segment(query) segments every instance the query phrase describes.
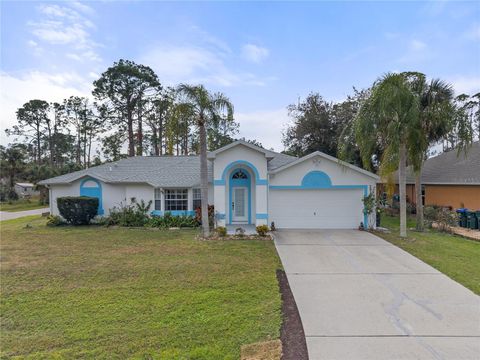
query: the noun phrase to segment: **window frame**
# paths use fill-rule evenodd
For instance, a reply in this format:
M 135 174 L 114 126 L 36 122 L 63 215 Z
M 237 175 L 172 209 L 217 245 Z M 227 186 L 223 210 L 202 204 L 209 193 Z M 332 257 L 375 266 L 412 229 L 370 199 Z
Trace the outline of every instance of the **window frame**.
M 178 211 L 188 211 L 188 189 L 184 188 L 176 188 L 172 189 L 164 189 L 164 206 L 165 212 Z
M 161 211 L 162 201 L 162 189 L 160 188 L 155 188 L 154 191 L 154 210 Z
M 192 191 L 192 202 L 193 210 L 196 210 L 197 208 L 201 208 L 201 202 L 202 198 L 201 193 L 201 189 L 199 188 L 193 188 Z M 197 202 L 197 207 L 196 205 Z

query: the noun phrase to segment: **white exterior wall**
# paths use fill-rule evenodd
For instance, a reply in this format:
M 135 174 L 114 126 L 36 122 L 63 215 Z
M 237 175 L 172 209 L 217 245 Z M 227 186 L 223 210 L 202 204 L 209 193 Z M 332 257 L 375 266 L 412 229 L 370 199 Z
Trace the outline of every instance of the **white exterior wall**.
M 251 164 L 257 169 L 260 180 L 267 180 L 267 160 L 264 153 L 252 149 L 241 144 L 217 154 L 214 160 L 214 180 L 225 180 L 225 183 L 221 185 L 214 185 L 214 199 L 215 211 L 220 214 L 224 215 L 224 219 L 218 220 L 217 225 L 224 226 L 229 223 L 230 210 L 229 197 L 229 181 L 230 171 L 226 174 L 225 178 L 222 177 L 225 169 L 232 163 L 236 161 L 245 161 Z M 248 166 L 242 165 L 238 165 L 231 169 L 242 168 L 246 169 L 251 176 L 251 222 L 256 225 L 266 224 L 268 219 L 256 219 L 256 213 L 267 214 L 267 184 L 257 184 L 254 171 Z
M 111 208 L 119 206 L 122 202 L 125 203 L 126 199 L 126 185 L 115 185 L 109 184 L 99 181 L 102 187 L 102 205 L 104 210 L 104 214 L 108 215 Z M 83 179 L 75 181 L 69 185 L 50 185 L 50 212 L 54 215 L 60 215 L 58 209 L 56 200 L 58 197 L 71 196 L 80 196 L 80 184 Z
M 311 171 L 323 171 L 329 176 L 332 182 L 332 185 L 366 185 L 375 186 L 376 181 L 373 177 L 368 176 L 341 164 L 319 156 L 317 156 L 290 167 L 276 174 L 270 174 L 269 185 L 281 185 L 285 186 L 300 185 L 304 176 Z
M 348 189 L 334 188 L 339 185 L 362 186 L 368 186 L 368 191 L 375 193 L 376 179 L 339 163 L 320 156 L 316 156 L 292 166 L 276 174 L 270 174 L 269 186 L 277 186 L 296 187 L 291 189 L 269 189 L 269 221 L 275 221 L 278 227 L 283 227 L 314 228 L 340 228 L 344 227 L 354 228 L 364 221 L 362 199 L 364 195 L 363 189 Z M 301 187 L 304 176 L 312 171 L 321 171 L 327 174 L 330 178 L 333 188 L 305 190 L 297 187 Z M 368 217 L 368 226 L 375 227 L 375 213 Z M 331 214 L 342 214 L 346 218 L 342 220 Z
M 154 210 L 154 187 L 148 184 L 126 184 L 125 187 L 125 194 L 127 203 L 130 204 L 132 198 L 135 198 L 137 202 L 144 201 L 148 204 L 149 201 L 153 201 L 150 208 L 150 211 Z

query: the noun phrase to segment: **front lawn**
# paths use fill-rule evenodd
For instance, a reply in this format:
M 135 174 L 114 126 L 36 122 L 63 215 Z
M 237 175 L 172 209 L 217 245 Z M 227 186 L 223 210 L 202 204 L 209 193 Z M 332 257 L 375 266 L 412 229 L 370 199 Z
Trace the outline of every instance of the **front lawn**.
M 40 204 L 39 203 L 39 197 L 37 196 L 38 197 L 33 197 L 30 199 L 21 199 L 14 201 L 10 203 L 6 202 L 0 202 L 0 211 L 13 212 L 14 212 L 44 208 L 48 207 L 48 205 Z
M 421 233 L 412 230 L 408 231 L 408 239 L 403 239 L 399 237 L 399 217 L 382 216 L 381 222 L 381 226 L 390 229 L 391 233 L 376 232 L 377 235 L 410 253 L 434 267 L 451 278 L 467 287 L 477 294 L 480 294 L 480 242 L 478 242 L 458 236 L 427 229 L 425 232 Z M 415 220 L 410 218 L 407 224 L 408 228 L 415 228 Z
M 29 358 L 78 358 L 205 359 L 239 359 L 241 345 L 278 338 L 281 321 L 281 303 L 275 270 L 282 267 L 273 244 L 270 240 L 203 241 L 195 240 L 196 230 L 167 231 L 94 227 L 68 227 L 48 228 L 39 216 L 1 222 L 1 306 L 2 358 L 17 356 Z

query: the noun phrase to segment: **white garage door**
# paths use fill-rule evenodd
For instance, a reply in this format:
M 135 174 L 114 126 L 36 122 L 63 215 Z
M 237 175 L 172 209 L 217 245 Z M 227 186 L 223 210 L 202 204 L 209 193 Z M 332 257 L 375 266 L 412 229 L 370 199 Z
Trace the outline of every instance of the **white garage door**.
M 363 204 L 362 200 L 363 196 L 363 189 L 319 189 L 317 190 L 272 190 L 269 194 L 269 221 L 274 221 L 277 228 L 337 229 L 352 229 L 357 228 L 363 220 Z

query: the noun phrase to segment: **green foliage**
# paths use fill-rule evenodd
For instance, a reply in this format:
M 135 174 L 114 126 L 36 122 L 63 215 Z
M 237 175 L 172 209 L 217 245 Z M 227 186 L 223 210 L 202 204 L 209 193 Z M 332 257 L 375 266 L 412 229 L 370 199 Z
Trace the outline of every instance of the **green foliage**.
M 426 206 L 424 209 L 425 222 L 427 226 L 431 228 L 434 222 L 437 226 L 437 230 L 448 232 L 450 227 L 458 225 L 458 216 L 455 212 L 448 208 L 439 206 Z
M 59 226 L 64 224 L 64 222 L 60 216 L 53 215 L 49 215 L 47 218 L 46 226 L 52 227 Z
M 227 234 L 227 228 L 222 226 L 218 226 L 217 228 L 216 226 L 216 231 L 219 236 L 221 237 L 225 237 Z
M 115 225 L 129 227 L 142 227 L 149 221 L 149 217 L 148 212 L 152 204 L 152 200 L 147 203 L 142 199 L 139 204 L 133 197 L 130 204 L 125 204 L 121 203 L 119 207 L 116 207 L 110 210 L 110 214 L 105 222 L 108 225 Z
M 376 204 L 376 198 L 375 194 L 371 191 L 368 195 L 363 197 L 362 199 L 364 207 L 364 212 L 368 215 L 369 215 L 374 211 Z
M 260 236 L 266 236 L 269 230 L 269 229 L 268 225 L 260 225 L 256 227 L 257 234 Z
M 61 216 L 69 223 L 73 225 L 85 225 L 89 224 L 92 219 L 97 215 L 98 210 L 99 202 L 98 198 L 92 197 L 78 196 L 80 197 L 61 197 L 57 198 L 57 205 Z
M 166 212 L 163 216 L 151 216 L 145 224 L 146 227 L 159 228 L 172 228 L 176 227 L 181 228 L 194 228 L 199 226 L 199 224 L 195 217 L 187 215 L 173 216 L 170 212 Z

